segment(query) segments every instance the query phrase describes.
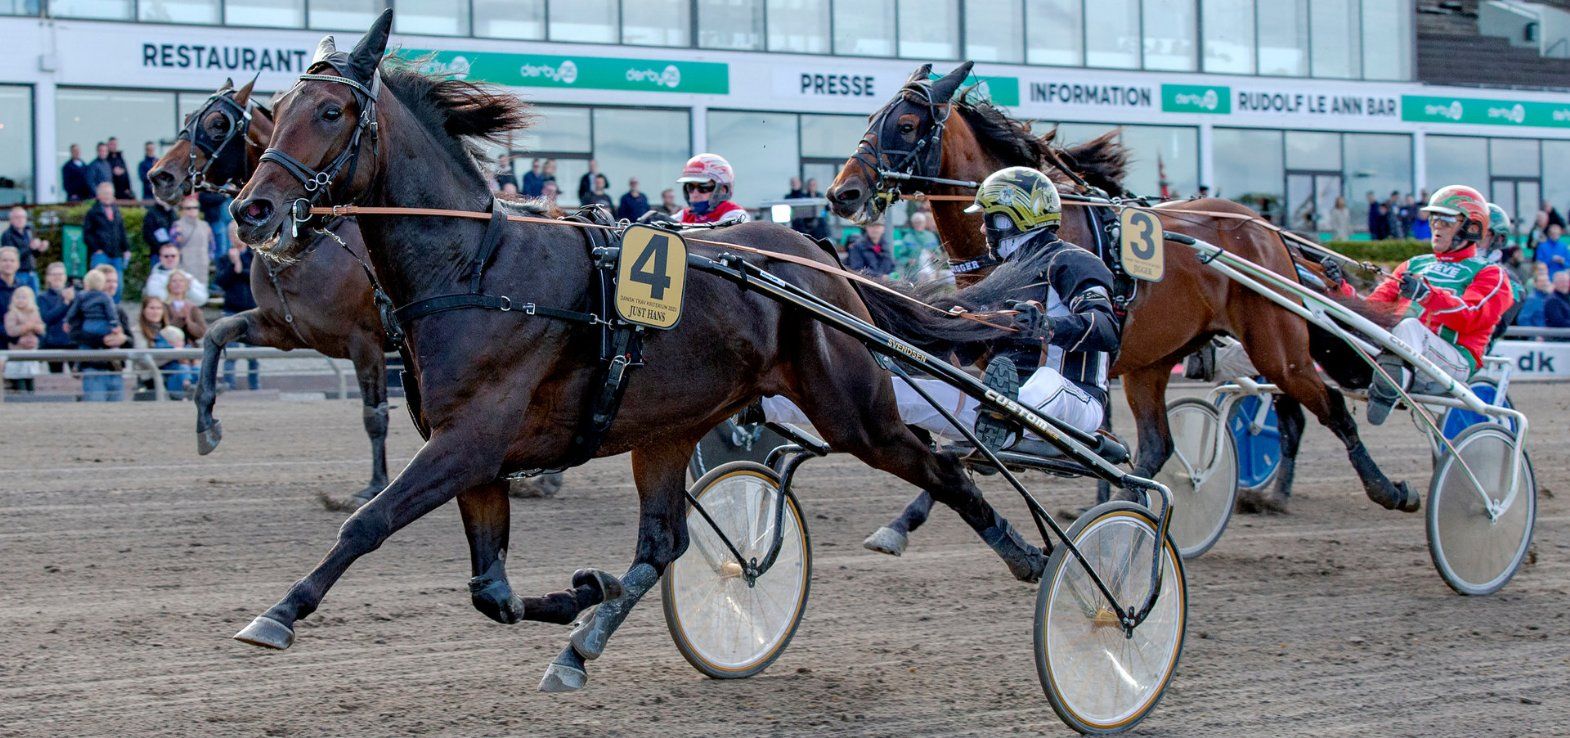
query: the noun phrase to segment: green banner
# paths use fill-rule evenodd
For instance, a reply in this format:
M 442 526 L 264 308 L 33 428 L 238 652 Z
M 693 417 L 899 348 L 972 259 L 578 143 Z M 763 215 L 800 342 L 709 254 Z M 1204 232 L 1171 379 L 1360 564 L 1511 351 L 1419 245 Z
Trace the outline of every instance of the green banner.
M 421 69 L 429 73 L 445 74 L 458 79 L 517 87 L 544 87 L 664 92 L 724 95 L 729 93 L 729 65 L 722 63 L 566 55 L 550 55 L 455 51 L 433 51 L 413 49 L 400 52 L 400 56 L 413 59 L 430 56 Z
M 1402 120 L 1409 122 L 1416 122 L 1538 127 L 1570 128 L 1570 104 L 1562 104 L 1530 101 L 1518 102 L 1472 98 L 1417 96 L 1402 96 Z
M 1005 106 L 1018 106 L 1020 85 L 1018 77 L 984 76 L 971 74 L 960 87 L 959 91 L 970 90 L 966 98 L 968 102 L 989 101 L 996 105 Z M 940 79 L 943 75 L 935 72 L 929 75 L 929 79 L 934 80 Z
M 1170 84 L 1162 84 L 1161 91 L 1163 112 L 1227 115 L 1231 113 L 1231 89 L 1226 86 Z
M 78 278 L 86 274 L 88 262 L 84 239 L 82 226 L 66 224 L 61 226 L 61 239 L 62 259 L 69 277 Z

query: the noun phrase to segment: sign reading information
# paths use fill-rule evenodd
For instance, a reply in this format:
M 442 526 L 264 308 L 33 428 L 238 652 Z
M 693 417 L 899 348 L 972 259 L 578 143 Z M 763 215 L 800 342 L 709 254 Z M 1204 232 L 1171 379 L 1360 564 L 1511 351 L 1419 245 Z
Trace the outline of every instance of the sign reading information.
M 1158 217 L 1149 211 L 1125 207 L 1120 213 L 1121 255 L 1123 268 L 1130 276 L 1145 281 L 1158 282 L 1164 277 L 1164 232 Z
M 658 329 L 669 329 L 675 326 L 681 317 L 687 268 L 687 249 L 684 241 L 678 234 L 644 225 L 632 225 L 623 234 L 619 259 L 615 301 L 617 311 L 621 318 L 631 323 Z
M 406 50 L 400 55 L 415 59 L 427 58 L 421 68 L 426 73 L 446 75 L 458 79 L 517 87 L 540 87 L 715 94 L 729 94 L 729 69 L 725 63 L 678 61 L 606 57 L 455 51 Z

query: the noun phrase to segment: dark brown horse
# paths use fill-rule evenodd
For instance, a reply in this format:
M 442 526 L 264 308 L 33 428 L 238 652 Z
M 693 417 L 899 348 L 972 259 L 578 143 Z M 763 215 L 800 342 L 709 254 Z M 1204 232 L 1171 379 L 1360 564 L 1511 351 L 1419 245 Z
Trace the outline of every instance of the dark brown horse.
M 754 292 L 698 269 L 688 274 L 684 316 L 673 330 L 648 332 L 621 409 L 594 454 L 604 456 L 629 452 L 642 509 L 634 564 L 622 579 L 586 572 L 566 591 L 525 599 L 513 593 L 504 570 L 509 551 L 509 503 L 498 476 L 513 470 L 553 467 L 571 458 L 589 393 L 598 391 L 600 327 L 561 316 L 589 310 L 595 281 L 588 231 L 561 223 L 513 222 L 408 214 L 360 218 L 376 275 L 396 305 L 430 306 L 429 298 L 480 295 L 492 306 L 406 314 L 407 349 L 416 367 L 430 439 L 382 493 L 347 519 L 325 559 L 236 637 L 276 649 L 291 645 L 294 623 L 314 611 L 328 590 L 350 565 L 407 524 L 456 498 L 470 546 L 472 603 L 493 620 L 569 623 L 583 608 L 610 599 L 597 610 L 580 647 L 568 647 L 547 674 L 546 689 L 573 689 L 584 684 L 584 656 L 592 658 L 629 609 L 687 547 L 685 469 L 695 443 L 709 429 L 763 395 L 784 394 L 802 407 L 835 450 L 850 453 L 917 486 L 953 508 L 997 551 L 1017 578 L 1038 579 L 1046 559 L 985 501 L 955 455 L 934 452 L 900 421 L 890 378 L 861 343 Z M 267 155 L 232 207 L 243 238 L 260 244 L 275 236 L 306 203 L 488 212 L 495 204 L 470 143 L 523 127 L 529 115 L 521 103 L 506 93 L 459 80 L 439 80 L 382 58 L 392 18 L 388 10 L 350 55 L 325 41 L 307 75 L 276 101 L 276 128 Z M 877 314 L 889 329 L 925 343 L 971 344 L 1005 335 L 989 325 L 949 318 L 871 290 L 863 294 L 839 275 L 754 254 L 747 259 L 863 320 Z M 806 237 L 771 223 L 750 223 L 696 233 L 705 241 L 751 246 L 828 267 L 834 261 Z M 693 252 L 712 255 L 726 248 L 693 243 Z M 313 194 L 303 182 L 327 182 Z
M 1122 378 L 1127 400 L 1137 419 L 1138 452 L 1134 473 L 1152 477 L 1172 453 L 1164 397 L 1173 366 L 1219 333 L 1240 339 L 1256 368 L 1285 392 L 1277 401 L 1283 451 L 1281 471 L 1274 492 L 1253 502 L 1262 507 L 1284 511 L 1291 486 L 1305 407 L 1341 439 L 1370 499 L 1388 508 L 1415 510 L 1418 496 L 1403 483 L 1393 484 L 1379 469 L 1359 439 L 1356 426 L 1340 393 L 1326 385 L 1315 369 L 1316 358 L 1344 386 L 1367 386 L 1369 371 L 1364 363 L 1347 354 L 1347 346 L 1199 262 L 1193 249 L 1167 247 L 1163 281 L 1140 284 L 1125 319 L 1121 351 L 1111 371 Z M 1055 132 L 1040 137 L 993 105 L 955 96 L 972 67 L 968 62 L 941 79 L 929 82 L 930 64 L 919 68 L 892 100 L 871 116 L 867 132 L 826 193 L 838 215 L 865 223 L 880 216 L 890 192 L 972 197 L 974 189 L 930 180 L 979 181 L 1003 167 L 1022 165 L 1049 171 L 1065 194 L 1078 191 L 1066 168 L 1091 187 L 1119 196 L 1127 155 L 1111 133 L 1081 145 L 1054 149 Z M 1164 229 L 1197 237 L 1279 273 L 1295 278 L 1294 256 L 1279 235 L 1238 218 L 1257 216 L 1248 208 L 1226 200 L 1204 199 L 1167 204 L 1161 218 Z M 978 218 L 963 214 L 964 201 L 936 201 L 932 207 L 943 248 L 955 264 L 984 258 L 988 251 Z M 1097 241 L 1090 208 L 1065 206 L 1061 233 L 1065 240 L 1091 248 Z M 890 526 L 897 554 L 907 533 L 923 522 L 932 503 L 922 495 Z M 979 280 L 984 268 L 970 275 Z

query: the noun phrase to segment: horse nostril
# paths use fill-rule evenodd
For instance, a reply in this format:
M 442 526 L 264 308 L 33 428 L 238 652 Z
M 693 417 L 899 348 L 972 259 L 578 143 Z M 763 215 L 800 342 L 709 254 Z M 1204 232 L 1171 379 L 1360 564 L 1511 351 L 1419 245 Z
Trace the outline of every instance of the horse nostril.
M 858 188 L 850 187 L 846 187 L 831 193 L 831 197 L 836 201 L 842 203 L 853 203 L 861 200 L 861 192 Z
M 247 201 L 236 204 L 235 208 L 236 214 L 241 221 L 249 225 L 258 226 L 266 224 L 271 218 L 275 209 L 273 204 L 270 200 L 254 198 Z

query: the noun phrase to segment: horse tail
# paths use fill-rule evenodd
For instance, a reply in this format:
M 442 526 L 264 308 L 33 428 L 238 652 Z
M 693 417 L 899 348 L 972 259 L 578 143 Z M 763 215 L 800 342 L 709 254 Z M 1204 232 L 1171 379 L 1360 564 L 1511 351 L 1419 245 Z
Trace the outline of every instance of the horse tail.
M 957 308 L 969 312 L 977 307 L 953 295 L 935 295 L 919 287 L 880 279 L 881 284 L 896 294 L 854 283 L 876 326 L 930 353 L 940 356 L 947 356 L 954 353 L 971 353 L 982 345 L 1006 336 L 1014 332 L 999 319 L 982 322 L 940 312 L 931 307 L 947 310 Z

